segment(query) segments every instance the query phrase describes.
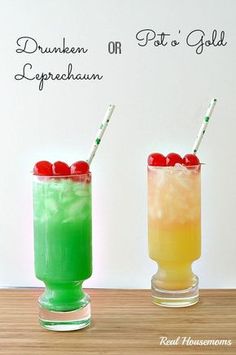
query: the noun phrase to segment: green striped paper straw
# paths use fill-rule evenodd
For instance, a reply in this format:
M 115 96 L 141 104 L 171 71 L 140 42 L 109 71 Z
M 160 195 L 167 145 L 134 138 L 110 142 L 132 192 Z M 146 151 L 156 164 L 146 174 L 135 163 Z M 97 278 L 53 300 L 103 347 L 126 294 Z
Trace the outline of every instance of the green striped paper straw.
M 217 100 L 214 98 L 213 98 L 210 103 L 205 116 L 204 117 L 203 121 L 192 149 L 193 154 L 196 154 L 197 152 L 204 135 L 206 131 L 207 126 L 213 111 Z
M 87 160 L 88 164 L 90 165 L 95 155 L 102 138 L 107 127 L 113 112 L 115 107 L 115 105 L 109 105 L 109 106 L 105 114 L 104 118 L 96 135 L 96 138 L 94 143 L 92 147 L 90 152 L 89 157 Z

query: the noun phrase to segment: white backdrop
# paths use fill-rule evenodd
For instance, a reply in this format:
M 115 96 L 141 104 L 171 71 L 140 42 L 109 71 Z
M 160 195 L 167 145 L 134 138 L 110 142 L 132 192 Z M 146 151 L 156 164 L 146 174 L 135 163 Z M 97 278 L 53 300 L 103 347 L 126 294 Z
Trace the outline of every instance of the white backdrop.
M 53 0 L 0 0 L 0 78 L 1 99 L 0 112 L 1 121 L 0 138 L 0 286 L 36 286 L 42 284 L 34 278 L 31 196 L 31 168 L 37 160 L 63 160 L 69 163 L 86 158 L 98 126 L 109 103 L 117 104 L 114 115 L 93 163 L 93 276 L 85 284 L 92 287 L 147 288 L 150 284 L 150 279 L 157 266 L 148 258 L 147 247 L 146 192 L 146 158 L 151 151 L 186 153 L 190 150 L 211 97 L 218 97 L 218 103 L 198 155 L 206 164 L 203 169 L 202 188 L 202 258 L 194 264 L 194 271 L 199 275 L 201 288 L 236 288 L 235 182 L 236 76 L 236 27 L 235 22 L 236 2 L 232 0 L 217 1 L 211 0 L 198 1 L 116 0 Z M 103 74 L 102 81 L 46 81 L 43 90 L 39 91 L 37 82 L 26 80 L 16 81 L 13 76 L 22 72 L 23 65 L 28 62 L 33 65 L 32 72 L 65 72 L 68 63 L 72 62 L 75 72 Z M 65 36 L 69 46 L 83 46 L 89 49 L 86 54 L 35 54 L 16 53 L 16 40 L 22 36 L 34 37 L 42 46 L 59 46 Z M 212 30 L 225 31 L 226 46 L 206 47 L 201 55 L 195 54 L 195 48 L 187 46 L 185 42 L 186 35 L 196 29 L 202 29 L 210 38 Z M 135 33 L 146 28 L 160 32 L 164 31 L 177 36 L 179 30 L 180 45 L 175 48 L 149 46 L 139 47 Z M 112 55 L 107 52 L 108 41 L 121 41 L 122 54 Z

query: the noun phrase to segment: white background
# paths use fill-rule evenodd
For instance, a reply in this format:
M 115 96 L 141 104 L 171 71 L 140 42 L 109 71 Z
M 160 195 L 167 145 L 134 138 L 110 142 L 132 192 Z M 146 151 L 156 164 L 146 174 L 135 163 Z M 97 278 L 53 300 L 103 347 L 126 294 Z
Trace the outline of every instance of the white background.
M 218 98 L 217 106 L 199 151 L 199 158 L 207 164 L 203 167 L 202 190 L 202 258 L 193 266 L 200 279 L 200 286 L 206 288 L 236 288 L 235 197 L 236 61 L 236 27 L 235 22 L 236 2 L 232 0 L 217 1 L 160 1 L 154 0 L 124 1 L 106 0 L 100 1 L 0 0 L 0 115 L 1 119 L 0 142 L 0 286 L 34 286 L 43 285 L 34 277 L 33 260 L 31 173 L 33 164 L 38 160 L 64 160 L 69 163 L 86 158 L 97 129 L 109 103 L 114 103 L 117 107 L 92 166 L 93 178 L 93 259 L 94 270 L 93 275 L 86 285 L 93 287 L 148 288 L 156 266 L 148 257 L 147 246 L 146 195 L 146 158 L 151 151 L 159 151 L 165 154 L 172 151 L 184 154 L 190 150 L 211 97 Z M 38 90 L 38 83 L 34 81 L 15 81 L 14 75 L 21 72 L 25 62 L 31 62 L 35 73 L 44 71 L 65 72 L 69 61 L 73 64 L 75 72 L 104 74 L 104 79 L 99 82 L 46 82 L 43 92 Z M 59 46 L 64 35 L 70 46 L 83 46 L 89 49 L 86 55 L 53 54 L 45 55 L 37 53 L 29 55 L 16 53 L 16 39 L 21 36 L 32 36 L 43 46 Z M 208 39 L 213 29 L 224 30 L 226 34 L 227 46 L 206 48 L 202 55 L 196 55 L 194 48 L 187 47 L 183 39 L 190 31 L 200 28 L 206 32 Z M 177 48 L 148 46 L 144 48 L 139 47 L 135 38 L 136 32 L 144 28 L 150 28 L 160 32 L 165 31 L 175 35 L 181 29 L 181 43 Z M 122 41 L 122 55 L 107 54 L 108 41 Z

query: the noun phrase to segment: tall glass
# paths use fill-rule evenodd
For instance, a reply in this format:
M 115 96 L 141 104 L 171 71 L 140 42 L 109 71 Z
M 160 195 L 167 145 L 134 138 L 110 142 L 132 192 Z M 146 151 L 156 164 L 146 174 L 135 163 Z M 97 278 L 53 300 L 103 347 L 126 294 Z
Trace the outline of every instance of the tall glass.
M 200 182 L 201 168 L 199 164 L 198 166 L 187 167 L 182 166 L 168 167 L 162 167 L 148 166 L 148 219 L 149 241 L 149 255 L 158 265 L 158 271 L 152 278 L 152 294 L 153 302 L 159 305 L 169 307 L 183 307 L 192 305 L 198 302 L 199 297 L 198 288 L 198 277 L 193 274 L 191 266 L 194 260 L 196 260 L 200 257 L 201 249 L 201 191 Z
M 39 298 L 39 319 L 41 326 L 51 330 L 56 330 L 63 331 L 80 329 L 90 325 L 90 300 L 88 295 L 83 291 L 82 287 L 83 281 L 89 278 L 92 272 L 92 231 L 91 208 L 91 174 L 82 175 L 45 177 L 39 176 L 34 176 L 33 187 L 34 217 L 34 239 L 35 269 L 36 277 L 44 282 L 45 286 L 45 291 Z

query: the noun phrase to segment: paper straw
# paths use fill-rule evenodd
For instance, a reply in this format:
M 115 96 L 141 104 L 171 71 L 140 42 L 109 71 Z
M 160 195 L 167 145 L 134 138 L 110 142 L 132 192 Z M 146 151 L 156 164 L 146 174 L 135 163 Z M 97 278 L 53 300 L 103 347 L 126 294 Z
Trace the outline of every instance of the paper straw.
M 204 117 L 203 122 L 201 126 L 196 139 L 193 146 L 192 150 L 193 154 L 196 154 L 197 152 L 203 137 L 206 131 L 207 126 L 213 111 L 217 100 L 215 99 L 216 98 L 212 99 L 210 103 L 205 116 Z
M 94 143 L 92 147 L 90 152 L 89 157 L 87 160 L 88 164 L 90 165 L 95 155 L 102 138 L 107 127 L 113 112 L 115 107 L 115 105 L 109 105 L 109 106 L 105 114 L 104 118 L 96 135 L 96 138 Z

